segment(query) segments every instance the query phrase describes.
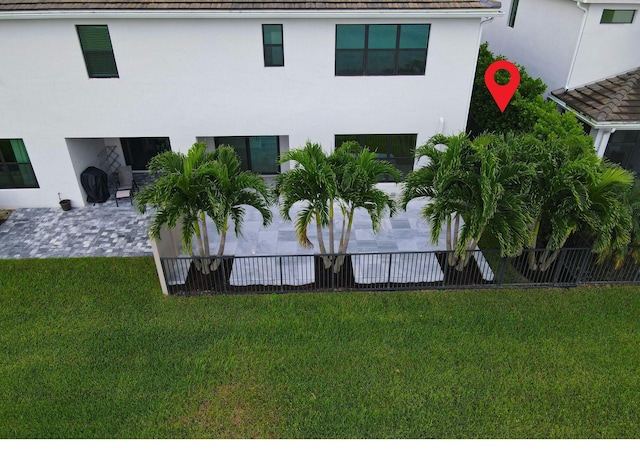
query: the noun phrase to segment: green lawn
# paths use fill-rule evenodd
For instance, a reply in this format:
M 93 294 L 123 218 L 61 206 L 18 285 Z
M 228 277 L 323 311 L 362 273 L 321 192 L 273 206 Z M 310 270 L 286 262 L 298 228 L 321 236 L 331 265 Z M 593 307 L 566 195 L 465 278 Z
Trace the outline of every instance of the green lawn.
M 303 438 L 354 437 L 640 437 L 640 287 L 482 291 L 307 294 L 180 298 L 161 295 L 152 259 L 89 259 L 0 261 L 0 437 L 147 437 L 299 437 Z

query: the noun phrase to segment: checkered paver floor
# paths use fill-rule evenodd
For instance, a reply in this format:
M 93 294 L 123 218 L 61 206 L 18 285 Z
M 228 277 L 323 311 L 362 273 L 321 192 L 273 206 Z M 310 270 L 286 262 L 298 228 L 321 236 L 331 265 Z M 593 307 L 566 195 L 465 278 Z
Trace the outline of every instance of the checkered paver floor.
M 104 203 L 63 211 L 59 208 L 32 208 L 18 209 L 0 228 L 0 259 L 25 258 L 111 256 L 138 256 L 151 255 L 151 248 L 147 235 L 150 214 L 141 215 L 127 202 L 121 202 L 118 208 L 112 199 Z M 430 241 L 430 230 L 426 222 L 420 218 L 419 211 L 424 202 L 412 201 L 406 211 L 400 210 L 395 217 L 383 219 L 382 229 L 377 235 L 371 231 L 371 222 L 365 211 L 357 212 L 352 231 L 348 252 L 373 252 L 420 251 L 444 249 L 444 241 L 433 245 Z M 228 235 L 225 254 L 241 256 L 260 255 L 310 254 L 320 252 L 316 248 L 306 249 L 300 247 L 297 241 L 293 223 L 283 221 L 274 207 L 274 222 L 266 228 L 262 227 L 258 211 L 248 208 L 242 236 L 237 238 L 231 230 Z M 218 249 L 219 238 L 211 223 L 209 231 L 212 252 Z M 317 243 L 315 227 L 309 227 L 309 235 L 312 242 Z M 335 229 L 339 230 L 341 222 L 338 218 Z M 325 243 L 329 239 L 325 231 Z M 295 220 L 295 209 L 291 213 Z

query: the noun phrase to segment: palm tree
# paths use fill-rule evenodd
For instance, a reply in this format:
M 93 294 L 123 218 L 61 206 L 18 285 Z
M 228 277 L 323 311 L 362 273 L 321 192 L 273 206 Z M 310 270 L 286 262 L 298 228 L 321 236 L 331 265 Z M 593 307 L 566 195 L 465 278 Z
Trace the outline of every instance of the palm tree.
M 388 209 L 391 215 L 395 210 L 394 201 L 385 193 L 374 186 L 381 175 L 389 175 L 398 182 L 401 173 L 390 164 L 375 159 L 375 154 L 353 142 L 344 143 L 329 156 L 324 153 L 320 145 L 307 142 L 304 148 L 293 149 L 282 156 L 281 163 L 290 161 L 295 163 L 294 168 L 278 176 L 276 191 L 282 195 L 281 216 L 291 222 L 290 209 L 297 202 L 304 202 L 304 206 L 297 216 L 295 225 L 299 243 L 304 247 L 311 248 L 312 244 L 307 233 L 308 226 L 315 221 L 320 252 L 323 256 L 324 268 L 329 268 L 334 260 L 335 248 L 335 207 L 337 203 L 343 214 L 343 219 L 337 253 L 344 254 L 348 246 L 355 210 L 360 207 L 366 209 L 371 217 L 374 232 L 378 231 L 384 211 Z M 328 250 L 325 244 L 322 230 L 328 227 Z M 341 258 L 334 266 L 335 272 L 341 268 Z
M 240 162 L 233 149 L 227 146 L 222 146 L 212 152 L 207 152 L 206 143 L 195 143 L 186 154 L 166 152 L 153 157 L 149 164 L 149 171 L 158 178 L 155 182 L 143 188 L 136 196 L 136 205 L 143 214 L 148 206 L 155 209 L 150 228 L 150 237 L 160 240 L 160 231 L 163 226 L 174 228 L 180 225 L 183 249 L 193 256 L 192 242 L 195 236 L 199 259 L 194 261 L 197 268 L 204 273 L 216 270 L 220 263 L 219 258 L 211 262 L 202 258 L 210 256 L 208 231 L 206 221 L 207 215 L 212 219 L 221 237 L 220 246 L 216 256 L 223 256 L 229 217 L 234 222 L 236 235 L 240 235 L 245 212 L 244 205 L 255 207 L 263 215 L 263 225 L 268 225 L 273 217 L 268 207 L 273 198 L 264 180 L 255 174 L 240 171 Z
M 464 165 L 468 160 L 467 155 L 470 149 L 468 137 L 463 134 L 447 137 L 440 134 L 434 136 L 424 145 L 416 149 L 415 154 L 416 159 L 427 158 L 428 163 L 420 168 L 409 173 L 406 178 L 401 200 L 404 210 L 411 200 L 422 198 L 430 200 L 421 211 L 422 216 L 429 221 L 431 228 L 431 241 L 437 244 L 442 230 L 442 225 L 446 223 L 446 248 L 450 265 L 455 265 L 455 258 L 453 251 L 457 246 L 460 223 L 460 214 L 466 203 L 473 195 L 470 184 L 469 176 L 470 172 Z M 443 151 L 436 146 L 446 146 Z M 452 220 L 455 224 L 452 229 Z
M 530 229 L 530 236 L 528 265 L 530 270 L 547 271 L 570 236 L 580 227 L 584 214 L 591 207 L 590 188 L 596 181 L 600 161 L 592 147 L 588 149 L 581 144 L 575 145 L 565 140 L 546 140 L 537 142 L 531 149 L 528 162 L 537 172 L 531 196 L 531 207 L 533 211 L 533 219 Z M 547 249 L 539 254 L 534 251 L 541 240 Z
M 592 251 L 598 254 L 598 261 L 601 262 L 612 256 L 618 268 L 623 262 L 629 245 L 632 241 L 632 235 L 635 231 L 637 240 L 637 230 L 634 231 L 634 214 L 638 214 L 638 200 L 631 197 L 634 183 L 633 174 L 617 165 L 609 162 L 601 162 L 600 170 L 596 180 L 589 188 L 589 194 L 591 202 L 590 208 L 583 212 L 584 231 L 593 238 Z M 635 223 L 639 222 L 636 216 Z
M 517 144 L 513 135 L 507 138 L 497 135 L 483 135 L 472 141 L 465 133 L 451 136 L 437 135 L 415 151 L 418 158 L 428 157 L 429 163 L 408 175 L 402 197 L 403 208 L 413 199 L 426 197 L 429 201 L 422 211 L 422 216 L 430 222 L 432 242 L 438 243 L 443 224 L 446 224 L 446 246 L 449 264 L 461 271 L 468 262 L 467 250 L 473 250 L 487 229 L 497 238 L 503 256 L 512 256 L 518 254 L 528 239 L 528 227 L 531 218 L 527 197 L 530 185 L 531 171 L 515 158 Z
M 182 244 L 189 254 L 193 256 L 192 245 L 195 236 L 199 256 L 209 256 L 209 245 L 206 221 L 206 214 L 213 211 L 212 207 L 217 201 L 211 185 L 211 171 L 215 163 L 215 155 L 206 151 L 206 143 L 195 143 L 185 154 L 169 151 L 156 155 L 150 160 L 148 168 L 151 174 L 157 178 L 155 182 L 142 188 L 135 197 L 136 205 L 141 213 L 146 212 L 148 206 L 155 210 L 150 227 L 150 236 L 156 240 L 160 240 L 160 232 L 163 226 L 174 228 L 180 224 Z M 203 268 L 203 272 L 208 273 L 208 267 L 197 259 L 196 266 Z
M 376 154 L 367 148 L 361 148 L 357 142 L 345 142 L 329 156 L 329 162 L 335 173 L 338 186 L 338 197 L 343 216 L 338 252 L 340 254 L 346 253 L 350 239 L 354 216 L 356 209 L 361 208 L 366 210 L 372 221 L 372 227 L 374 234 L 379 231 L 384 213 L 388 212 L 389 216 L 393 216 L 396 210 L 395 202 L 388 194 L 375 186 L 382 176 L 389 176 L 397 183 L 401 178 L 401 172 L 388 162 L 376 159 Z M 342 264 L 342 258 L 336 262 L 336 268 Z
M 320 145 L 308 141 L 304 148 L 298 148 L 285 152 L 281 158 L 279 163 L 294 162 L 294 167 L 288 171 L 278 175 L 276 179 L 276 193 L 282 195 L 282 201 L 280 211 L 283 218 L 288 221 L 292 221 L 290 211 L 294 204 L 300 202 L 304 204 L 296 219 L 295 228 L 299 244 L 306 249 L 314 247 L 308 236 L 307 228 L 315 220 L 320 254 L 327 255 L 322 232 L 323 227 L 328 226 L 333 221 L 333 205 L 337 197 L 337 184 L 336 177 Z M 330 254 L 334 253 L 333 234 L 333 228 L 330 227 Z M 331 261 L 325 257 L 324 261 L 327 268 L 331 265 Z
M 224 145 L 218 147 L 214 153 L 216 160 L 208 171 L 210 185 L 209 189 L 213 195 L 211 209 L 207 212 L 213 221 L 220 236 L 220 243 L 216 256 L 222 256 L 224 252 L 227 234 L 229 227 L 229 219 L 233 223 L 236 236 L 241 235 L 244 218 L 246 211 L 244 206 L 252 207 L 259 211 L 262 217 L 264 228 L 272 222 L 272 213 L 269 207 L 274 201 L 274 196 L 265 181 L 261 176 L 249 171 L 241 171 L 241 165 L 240 160 L 232 147 Z M 214 271 L 219 264 L 220 259 L 215 259 L 214 264 Z

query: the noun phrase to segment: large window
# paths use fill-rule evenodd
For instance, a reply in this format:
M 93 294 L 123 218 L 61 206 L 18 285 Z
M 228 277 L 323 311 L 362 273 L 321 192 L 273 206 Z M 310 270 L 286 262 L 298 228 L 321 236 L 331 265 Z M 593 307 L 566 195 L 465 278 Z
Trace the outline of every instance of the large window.
M 165 137 L 138 137 L 136 138 L 122 138 L 120 139 L 125 159 L 127 165 L 131 165 L 133 170 L 146 170 L 150 159 L 160 153 L 171 150 L 169 138 Z
M 520 0 L 512 0 L 511 5 L 511 7 L 508 19 L 508 26 L 512 28 L 514 27 L 516 18 L 519 1 Z
M 249 170 L 259 174 L 277 174 L 279 171 L 279 140 L 278 136 L 226 136 L 224 137 L 215 137 L 215 146 L 226 145 L 232 146 L 240 158 L 241 162 L 241 168 L 244 170 Z
M 268 25 L 262 25 L 263 33 L 264 59 L 264 63 L 266 67 L 273 67 L 284 66 L 283 41 L 283 36 L 282 25 Z
M 430 25 L 426 24 L 415 24 L 393 25 L 381 24 L 379 25 L 336 25 L 336 49 L 335 74 L 341 76 L 376 75 L 425 75 L 426 59 Z
M 413 169 L 414 160 L 413 151 L 416 145 L 417 134 L 400 134 L 382 135 L 377 134 L 361 135 L 335 135 L 335 146 L 338 147 L 345 142 L 350 141 L 355 141 L 364 147 L 368 147 L 371 151 L 375 152 L 378 159 L 388 161 L 405 175 Z
M 634 18 L 636 10 L 618 10 L 604 9 L 602 14 L 600 23 L 617 24 L 629 24 L 633 23 Z
M 38 188 L 39 186 L 22 139 L 0 139 L 0 189 L 15 188 Z
M 109 33 L 107 25 L 79 25 L 76 26 L 88 74 L 90 78 L 118 78 L 118 73 Z

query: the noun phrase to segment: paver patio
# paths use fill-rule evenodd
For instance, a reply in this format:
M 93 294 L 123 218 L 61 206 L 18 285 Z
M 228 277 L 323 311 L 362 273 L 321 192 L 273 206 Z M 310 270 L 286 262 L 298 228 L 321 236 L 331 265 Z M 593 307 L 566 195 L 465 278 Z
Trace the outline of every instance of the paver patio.
M 0 228 L 0 259 L 64 257 L 126 257 L 152 255 L 151 248 L 147 235 L 151 213 L 141 215 L 129 203 L 122 203 L 117 208 L 113 199 L 104 203 L 63 211 L 59 208 L 36 208 L 18 209 Z M 374 234 L 371 228 L 371 221 L 364 210 L 356 212 L 348 253 L 374 253 L 444 250 L 444 231 L 438 244 L 430 243 L 430 227 L 418 214 L 425 201 L 411 201 L 406 212 L 401 210 L 392 218 L 384 218 L 380 233 Z M 310 255 L 319 252 L 316 247 L 307 250 L 298 244 L 293 222 L 284 222 L 274 206 L 274 221 L 269 227 L 264 228 L 257 210 L 248 209 L 242 235 L 239 239 L 230 231 L 227 238 L 225 254 L 239 256 L 260 256 L 297 254 Z M 418 276 L 410 274 L 415 264 L 410 256 L 392 261 L 391 270 L 398 282 L 424 278 L 429 281 L 442 279 L 442 274 L 435 259 L 419 263 L 422 270 Z M 354 257 L 354 272 L 357 282 L 376 282 L 376 268 L 389 269 L 389 256 Z M 266 273 L 243 267 L 251 265 L 248 260 L 237 259 L 231 281 L 236 284 L 256 284 L 270 279 L 268 266 L 264 266 Z M 281 273 L 286 280 L 297 281 L 301 274 L 313 274 L 314 271 L 298 272 L 295 265 L 313 265 L 313 259 L 299 258 L 294 266 L 292 262 L 285 263 Z M 219 238 L 210 222 L 210 246 L 213 253 L 218 248 Z M 316 227 L 309 227 L 309 236 L 312 242 L 317 243 Z M 341 228 L 341 218 L 336 219 L 336 229 Z M 252 281 L 245 281 L 246 277 L 238 276 L 251 274 Z M 388 277 L 380 274 L 380 278 Z

